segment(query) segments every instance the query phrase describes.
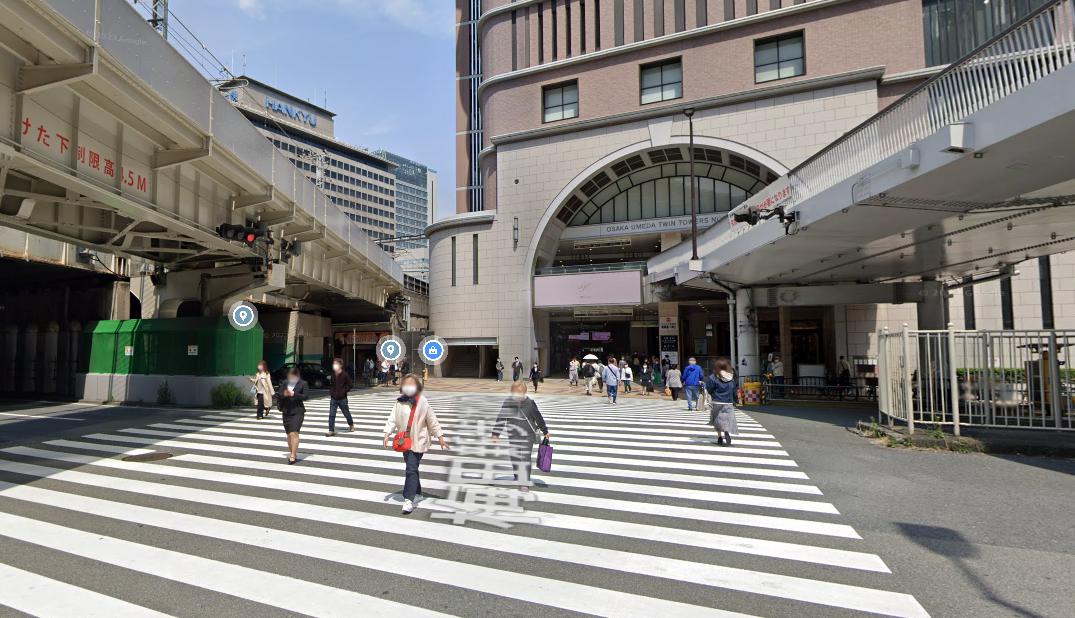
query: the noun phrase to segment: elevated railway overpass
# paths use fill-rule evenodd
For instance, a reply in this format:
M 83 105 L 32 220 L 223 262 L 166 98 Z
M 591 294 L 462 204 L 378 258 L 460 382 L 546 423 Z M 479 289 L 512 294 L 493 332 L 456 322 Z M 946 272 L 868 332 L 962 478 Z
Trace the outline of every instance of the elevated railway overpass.
M 73 333 L 98 319 L 218 317 L 231 302 L 242 299 L 254 302 L 267 315 L 279 311 L 286 338 L 295 338 L 295 325 L 317 313 L 348 322 L 383 322 L 391 328 L 394 315 L 384 308 L 404 291 L 401 268 L 240 114 L 217 90 L 151 27 L 126 0 L 10 0 L 0 4 L 0 279 L 9 284 L 1 291 L 5 365 L 16 390 L 46 391 L 76 354 L 68 351 L 68 363 L 36 361 L 25 356 L 35 332 Z M 253 247 L 221 238 L 215 231 L 220 224 L 258 225 L 266 225 L 276 243 L 257 242 Z M 298 256 L 280 255 L 283 240 L 300 244 Z M 323 355 L 320 343 L 305 355 Z

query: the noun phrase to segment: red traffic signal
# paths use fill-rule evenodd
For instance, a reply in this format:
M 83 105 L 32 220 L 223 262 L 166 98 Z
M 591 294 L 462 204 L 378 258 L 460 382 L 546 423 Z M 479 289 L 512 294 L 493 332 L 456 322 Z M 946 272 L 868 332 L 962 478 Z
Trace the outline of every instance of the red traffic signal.
M 263 223 L 259 223 L 254 226 L 250 226 L 235 224 L 222 224 L 217 227 L 217 234 L 222 238 L 232 241 L 242 241 L 249 247 L 253 248 L 258 238 L 266 237 L 268 234 L 268 227 Z

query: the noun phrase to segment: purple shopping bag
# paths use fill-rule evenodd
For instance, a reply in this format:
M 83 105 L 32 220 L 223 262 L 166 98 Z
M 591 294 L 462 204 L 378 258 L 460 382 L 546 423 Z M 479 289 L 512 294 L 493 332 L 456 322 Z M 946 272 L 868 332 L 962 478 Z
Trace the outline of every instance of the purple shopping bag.
M 541 471 L 546 473 L 551 471 L 553 451 L 553 447 L 549 443 L 549 441 L 546 437 L 539 446 L 538 453 L 538 467 Z

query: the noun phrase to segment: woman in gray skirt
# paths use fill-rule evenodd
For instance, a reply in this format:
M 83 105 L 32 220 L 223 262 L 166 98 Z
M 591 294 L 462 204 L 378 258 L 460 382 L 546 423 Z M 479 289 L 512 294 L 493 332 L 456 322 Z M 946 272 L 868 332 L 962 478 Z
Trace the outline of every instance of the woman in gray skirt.
M 729 358 L 718 358 L 713 364 L 713 371 L 706 380 L 705 387 L 711 399 L 710 406 L 710 424 L 714 426 L 718 436 L 717 444 L 723 446 L 726 442 L 731 446 L 731 434 L 738 434 L 735 406 L 737 393 L 737 383 Z

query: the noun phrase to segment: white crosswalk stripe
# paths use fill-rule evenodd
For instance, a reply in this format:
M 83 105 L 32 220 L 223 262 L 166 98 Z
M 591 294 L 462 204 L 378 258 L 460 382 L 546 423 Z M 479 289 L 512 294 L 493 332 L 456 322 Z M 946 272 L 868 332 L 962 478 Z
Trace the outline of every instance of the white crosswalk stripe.
M 282 466 L 286 450 L 277 414 L 263 422 L 242 411 L 218 411 L 0 450 L 0 586 L 12 581 L 21 594 L 0 599 L 0 605 L 33 615 L 59 615 L 70 598 L 116 617 L 172 613 L 118 586 L 104 591 L 83 580 L 67 581 L 63 570 L 4 564 L 3 542 L 26 543 L 206 591 L 222 608 L 232 599 L 309 615 L 500 613 L 538 616 L 544 608 L 606 616 L 732 616 L 773 614 L 775 606 L 805 616 L 823 616 L 835 609 L 892 616 L 926 616 L 913 596 L 885 588 L 890 569 L 864 543 L 770 433 L 747 414 L 739 414 L 740 433 L 730 446 L 718 447 L 703 415 L 667 402 L 628 400 L 612 407 L 597 399 L 542 395 L 538 400 L 556 446 L 552 473 L 534 473 L 536 501 L 525 503 L 526 513 L 537 521 L 503 529 L 477 524 L 457 525 L 431 516 L 448 508 L 439 500 L 421 500 L 411 517 L 398 515 L 403 464 L 398 454 L 381 448 L 381 428 L 395 393 L 354 394 L 349 400 L 358 431 L 350 433 L 342 413 L 336 416 L 338 435 L 327 438 L 328 399 L 308 400 L 299 466 Z M 450 439 L 468 414 L 494 418 L 503 398 L 485 394 L 430 393 L 430 399 Z M 268 551 L 284 562 L 327 561 L 355 579 L 347 590 L 297 566 L 284 571 L 239 556 Z M 447 494 L 451 452 L 430 451 L 422 461 L 422 490 L 439 498 Z M 380 577 L 406 578 L 407 598 L 385 594 Z M 178 545 L 134 529 L 203 539 Z M 166 451 L 171 457 L 157 462 L 124 459 Z M 55 523 L 78 513 L 77 528 Z M 452 606 L 453 591 L 469 600 Z M 480 610 L 466 603 L 490 603 Z

